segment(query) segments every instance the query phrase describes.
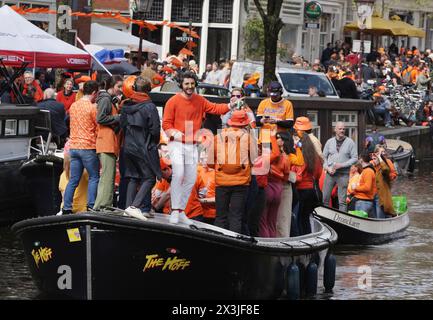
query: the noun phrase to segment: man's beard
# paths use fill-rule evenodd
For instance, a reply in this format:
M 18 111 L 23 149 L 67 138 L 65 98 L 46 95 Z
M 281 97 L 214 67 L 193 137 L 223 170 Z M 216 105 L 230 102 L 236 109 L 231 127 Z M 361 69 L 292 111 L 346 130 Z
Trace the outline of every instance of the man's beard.
M 183 93 L 188 96 L 192 96 L 192 94 L 196 91 L 193 89 L 183 89 Z M 187 92 L 191 90 L 191 93 Z

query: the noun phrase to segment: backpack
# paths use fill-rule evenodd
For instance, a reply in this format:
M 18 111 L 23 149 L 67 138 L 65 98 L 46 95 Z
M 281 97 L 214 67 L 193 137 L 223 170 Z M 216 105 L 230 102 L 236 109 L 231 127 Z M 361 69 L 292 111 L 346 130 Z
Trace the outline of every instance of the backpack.
M 217 135 L 216 163 L 219 165 L 217 170 L 221 170 L 227 174 L 236 174 L 251 167 L 250 158 L 249 145 L 250 141 L 248 132 L 245 130 L 235 130 L 225 129 Z

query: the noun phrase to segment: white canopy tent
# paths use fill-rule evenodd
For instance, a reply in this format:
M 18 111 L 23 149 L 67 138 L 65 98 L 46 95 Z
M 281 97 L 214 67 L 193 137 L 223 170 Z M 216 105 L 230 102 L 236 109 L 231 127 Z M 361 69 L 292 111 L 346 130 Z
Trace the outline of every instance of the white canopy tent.
M 24 62 L 29 62 L 28 67 L 34 68 L 38 67 L 45 68 L 58 68 L 77 69 L 81 70 L 90 68 L 91 62 L 91 58 L 88 53 L 57 38 L 47 33 L 30 22 L 5 4 L 0 10 L 0 58 L 2 58 L 5 65 L 19 67 Z
M 137 51 L 139 44 L 139 38 L 130 34 L 108 27 L 101 25 L 97 23 L 91 23 L 91 38 L 90 43 L 94 45 L 98 45 L 103 47 L 107 49 L 116 49 L 120 48 L 126 51 L 132 50 Z M 160 58 L 162 51 L 162 46 L 142 39 L 142 52 L 150 52 L 157 53 Z

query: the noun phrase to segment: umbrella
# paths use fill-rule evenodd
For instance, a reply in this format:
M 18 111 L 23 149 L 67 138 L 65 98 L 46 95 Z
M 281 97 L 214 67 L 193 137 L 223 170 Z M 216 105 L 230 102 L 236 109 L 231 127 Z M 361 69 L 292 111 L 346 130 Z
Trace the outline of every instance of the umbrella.
M 396 15 L 395 15 L 391 17 L 391 21 L 398 27 L 400 28 L 397 35 L 407 36 L 411 37 L 415 37 L 424 38 L 426 34 L 424 30 L 416 27 L 403 21 L 402 22 L 400 17 Z
M 125 75 L 139 74 L 140 73 L 139 69 L 126 61 L 122 61 L 119 63 L 108 64 L 104 65 L 112 74 Z M 97 62 L 93 61 L 92 66 L 92 70 L 100 72 L 105 71 Z
M 396 16 L 391 17 L 391 20 L 387 20 L 377 16 L 373 16 L 372 19 L 371 28 L 364 29 L 364 33 L 379 35 L 401 36 L 420 37 L 422 38 L 425 37 L 425 31 L 421 29 L 399 20 L 400 18 Z M 358 31 L 359 29 L 358 24 L 355 22 L 345 24 L 344 29 L 346 31 Z

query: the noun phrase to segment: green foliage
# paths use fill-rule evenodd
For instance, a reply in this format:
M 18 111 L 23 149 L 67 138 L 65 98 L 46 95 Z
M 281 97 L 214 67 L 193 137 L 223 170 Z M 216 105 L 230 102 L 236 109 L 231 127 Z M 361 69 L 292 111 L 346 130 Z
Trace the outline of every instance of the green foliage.
M 256 60 L 262 58 L 263 58 L 265 49 L 264 46 L 264 27 L 262 19 L 257 17 L 255 17 L 248 20 L 244 28 L 245 41 L 244 45 L 244 49 L 246 57 L 252 60 Z

